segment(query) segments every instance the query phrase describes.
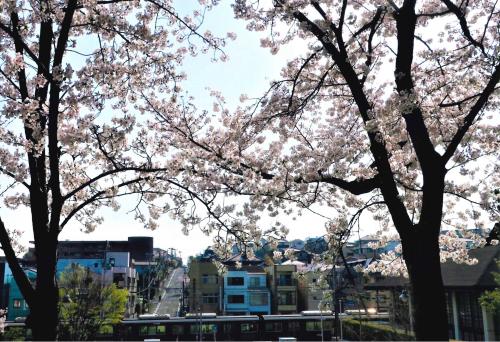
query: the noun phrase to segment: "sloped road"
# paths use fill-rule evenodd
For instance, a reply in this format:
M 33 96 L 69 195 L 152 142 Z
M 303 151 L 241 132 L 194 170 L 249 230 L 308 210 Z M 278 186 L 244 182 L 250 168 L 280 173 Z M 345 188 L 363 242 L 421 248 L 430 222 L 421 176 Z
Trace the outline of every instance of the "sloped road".
M 156 314 L 161 315 L 169 314 L 170 316 L 176 316 L 179 304 L 179 300 L 182 294 L 182 285 L 184 274 L 183 268 L 176 268 L 171 273 L 161 294 L 161 298 L 153 312 Z

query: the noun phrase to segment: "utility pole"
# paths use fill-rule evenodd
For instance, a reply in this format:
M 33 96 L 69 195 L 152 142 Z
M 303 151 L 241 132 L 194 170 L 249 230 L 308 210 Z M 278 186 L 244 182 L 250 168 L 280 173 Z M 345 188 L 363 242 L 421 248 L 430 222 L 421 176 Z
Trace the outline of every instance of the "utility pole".
M 106 243 L 103 257 L 101 277 L 101 283 L 100 300 L 101 304 L 100 315 L 101 320 L 103 317 L 103 309 L 102 311 L 103 305 L 103 301 L 104 301 L 102 297 L 104 288 L 105 274 L 107 267 L 107 254 L 109 247 L 109 242 L 110 241 L 106 240 Z
M 151 262 L 152 256 L 150 253 L 149 257 L 148 266 L 148 274 L 147 291 L 147 296 L 148 310 L 148 314 L 149 312 L 150 303 L 151 295 L 150 297 L 151 279 Z
M 198 305 L 199 322 L 199 341 L 202 341 L 203 340 L 202 329 L 202 318 L 201 307 L 199 306 Z

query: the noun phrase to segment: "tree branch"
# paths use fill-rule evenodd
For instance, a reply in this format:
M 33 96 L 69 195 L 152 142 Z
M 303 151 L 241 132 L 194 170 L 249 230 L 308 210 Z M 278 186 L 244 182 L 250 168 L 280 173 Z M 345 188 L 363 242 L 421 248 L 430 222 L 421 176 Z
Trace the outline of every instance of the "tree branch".
M 29 306 L 33 305 L 35 298 L 35 292 L 27 276 L 21 267 L 14 251 L 10 242 L 10 238 L 8 234 L 7 230 L 3 222 L 0 217 L 0 243 L 5 255 L 7 261 L 14 277 L 14 279 L 20 290 L 24 298 L 27 302 Z
M 19 181 L 16 176 L 16 175 L 0 166 L 0 172 L 2 172 L 6 175 L 10 177 L 16 181 L 17 182 L 23 185 L 29 190 L 30 187 L 29 184 L 24 181 Z
M 412 74 L 412 65 L 414 50 L 415 29 L 417 18 L 415 14 L 415 0 L 407 0 L 396 14 L 398 51 L 397 52 L 395 74 L 395 82 L 397 86 L 397 90 L 403 101 L 411 102 L 410 104 L 406 104 L 402 107 L 409 109 L 405 112 L 401 113 L 406 123 L 407 130 L 409 134 L 425 178 L 428 173 L 432 173 L 436 166 L 438 166 L 439 154 L 436 152 L 432 143 L 419 106 L 410 97 L 414 92 L 414 86 Z
M 342 75 L 346 81 L 352 94 L 364 123 L 373 119 L 370 113 L 372 106 L 369 102 L 363 90 L 363 87 L 353 67 L 350 63 L 340 32 L 335 29 L 336 39 L 340 47 L 338 48 L 334 45 L 329 37 L 329 33 L 324 31 L 300 11 L 297 11 L 292 15 L 301 23 L 305 24 L 308 29 L 320 42 L 336 63 Z M 400 235 L 404 235 L 410 230 L 412 223 L 403 202 L 401 201 L 389 161 L 388 153 L 381 138 L 381 132 L 368 132 L 368 136 L 370 141 L 370 150 L 374 157 L 377 169 L 381 178 L 381 190 L 396 227 L 398 227 Z
M 480 49 L 485 56 L 486 54 L 483 44 L 479 42 L 473 38 L 469 29 L 467 21 L 464 12 L 450 0 L 441 0 L 447 7 L 449 11 L 451 11 L 456 16 L 459 21 L 460 26 L 464 35 L 469 42 L 474 46 Z
M 15 44 L 19 44 L 23 49 L 38 66 L 42 65 L 41 64 L 38 58 L 29 47 L 22 39 L 18 33 L 17 34 L 17 29 L 16 31 L 12 30 L 6 25 L 0 22 L 0 29 L 1 29 L 6 33 L 13 39 Z M 51 80 L 51 76 L 50 73 L 47 68 L 43 68 L 43 74 L 44 76 L 47 80 Z M 13 16 L 14 14 L 17 18 L 17 14 L 14 13 Z
M 381 176 L 377 175 L 372 178 L 366 179 L 357 179 L 353 181 L 349 181 L 328 175 L 324 175 L 320 174 L 320 179 L 313 182 L 319 181 L 330 184 L 334 185 L 355 195 L 359 195 L 363 194 L 368 193 L 376 189 L 381 187 L 380 177 Z
M 60 80 L 55 80 L 52 84 L 50 89 L 49 106 L 48 137 L 49 160 L 50 178 L 48 182 L 52 195 L 52 206 L 50 222 L 50 230 L 55 233 L 59 232 L 60 213 L 64 202 L 61 194 L 59 165 L 60 155 L 60 151 L 58 145 L 58 131 L 59 127 L 58 122 L 59 115 L 60 91 Z M 74 14 L 77 3 L 77 0 L 69 0 L 63 20 L 61 24 L 61 28 L 54 53 L 52 70 L 59 68 L 59 72 L 62 72 L 62 60 L 65 51 Z
M 468 115 L 465 117 L 463 125 L 456 132 L 442 157 L 444 165 L 448 162 L 455 152 L 468 130 L 472 125 L 474 121 L 480 112 L 486 105 L 488 101 L 489 97 L 493 92 L 497 84 L 500 80 L 500 64 L 498 64 L 495 69 L 495 70 L 491 76 L 489 81 L 485 88 L 471 109 Z

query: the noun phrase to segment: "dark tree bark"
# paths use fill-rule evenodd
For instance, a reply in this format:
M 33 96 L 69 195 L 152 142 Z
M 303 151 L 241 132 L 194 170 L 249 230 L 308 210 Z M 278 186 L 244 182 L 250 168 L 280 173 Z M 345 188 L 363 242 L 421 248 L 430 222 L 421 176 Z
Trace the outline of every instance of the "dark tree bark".
M 425 234 L 415 234 L 411 240 L 403 240 L 403 252 L 409 275 L 411 287 L 410 296 L 415 335 L 418 340 L 448 340 L 448 326 L 446 301 L 442 278 L 439 252 L 440 254 L 439 245 L 437 239 L 427 237 Z
M 378 174 L 374 185 L 380 189 L 395 227 L 401 237 L 403 249 L 403 255 L 410 277 L 415 335 L 418 340 L 448 340 L 448 327 L 445 295 L 441 273 L 439 239 L 443 209 L 444 181 L 446 174 L 446 164 L 454 154 L 479 113 L 486 105 L 500 79 L 500 64 L 496 64 L 489 81 L 464 120 L 464 124 L 457 129 L 444 154 L 439 154 L 434 147 L 429 135 L 421 110 L 417 103 L 400 114 L 403 118 L 423 176 L 422 203 L 419 220 L 416 224 L 409 216 L 406 207 L 401 199 L 389 161 L 389 154 L 382 140 L 376 139 L 377 132 L 368 132 L 370 147 Z M 331 22 L 319 3 L 312 3 L 313 7 L 330 24 L 329 29 L 334 33 L 335 41 L 326 38 L 330 34 L 300 11 L 294 12 L 295 19 L 306 26 L 309 31 L 322 43 L 324 49 L 336 64 L 348 86 L 362 118 L 365 123 L 372 118 L 367 113 L 372 107 L 364 92 L 363 79 L 359 79 L 349 61 L 342 28 L 343 22 L 342 17 L 338 23 Z M 415 10 L 416 0 L 405 0 L 401 7 L 397 8 L 393 15 L 396 22 L 398 47 L 394 73 L 398 75 L 395 80 L 397 91 L 402 96 L 413 93 L 414 87 L 412 72 L 415 32 L 417 17 Z M 378 10 L 372 20 L 363 29 L 372 29 L 368 43 L 369 45 L 382 15 Z M 355 192 L 337 180 L 336 185 L 354 194 L 368 193 L 373 189 L 360 184 Z M 451 11 L 457 14 L 462 26 L 466 25 L 459 9 L 455 8 Z M 472 41 L 473 45 L 482 48 L 481 42 Z M 448 6 L 454 6 L 451 2 L 446 1 Z M 348 4 L 344 0 L 343 9 Z M 465 34 L 470 41 L 472 36 Z
M 35 299 L 30 307 L 30 314 L 28 322 L 32 330 L 34 340 L 55 340 L 57 337 L 58 313 L 58 304 L 59 300 L 58 289 L 56 279 L 57 249 L 57 235 L 50 234 L 46 234 L 45 237 L 36 242 L 37 274 L 35 293 Z

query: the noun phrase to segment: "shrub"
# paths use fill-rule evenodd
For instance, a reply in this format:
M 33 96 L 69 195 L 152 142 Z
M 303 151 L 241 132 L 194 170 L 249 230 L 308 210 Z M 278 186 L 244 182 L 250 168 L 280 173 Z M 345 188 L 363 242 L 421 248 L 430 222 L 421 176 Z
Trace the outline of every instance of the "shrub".
M 396 329 L 392 327 L 362 320 L 350 319 L 342 319 L 343 329 L 343 338 L 349 340 L 361 340 L 384 341 L 390 340 L 394 341 L 399 340 L 414 340 L 414 335 L 407 333 L 400 329 Z

